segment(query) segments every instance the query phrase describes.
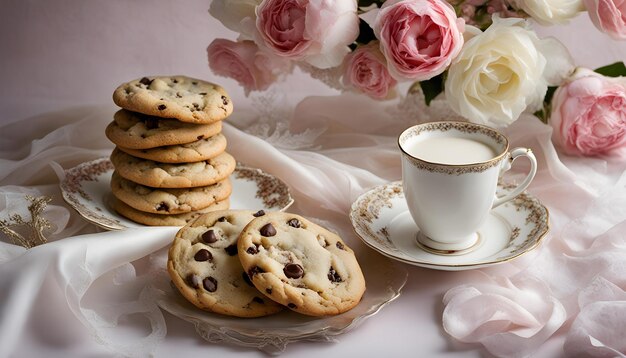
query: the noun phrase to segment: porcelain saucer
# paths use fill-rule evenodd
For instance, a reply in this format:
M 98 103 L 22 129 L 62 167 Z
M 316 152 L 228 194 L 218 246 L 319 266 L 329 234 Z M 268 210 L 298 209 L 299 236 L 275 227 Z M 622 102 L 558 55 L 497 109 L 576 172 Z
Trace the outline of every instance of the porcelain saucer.
M 409 212 L 403 193 L 402 182 L 398 181 L 376 187 L 361 195 L 351 206 L 350 218 L 356 233 L 366 245 L 384 255 L 402 262 L 431 269 L 455 271 L 481 268 L 509 261 L 536 248 L 549 230 L 548 210 L 538 199 L 525 192 L 514 199 L 492 210 L 487 220 L 477 232 L 481 238 L 476 248 L 467 253 L 452 255 L 444 255 L 431 252 L 416 241 L 419 230 Z M 500 183 L 496 192 L 499 196 L 516 186 Z
M 114 168 L 109 158 L 102 158 L 83 163 L 65 171 L 65 178 L 61 181 L 60 186 L 64 200 L 70 205 L 82 216 L 89 221 L 107 230 L 123 230 L 130 227 L 142 227 L 143 225 L 134 222 L 116 213 L 109 203 L 113 198 L 110 187 L 110 181 Z M 279 179 L 259 169 L 248 167 L 238 164 L 235 170 L 230 177 L 233 189 L 230 199 L 230 208 L 235 209 L 241 209 L 275 211 L 282 211 L 289 207 L 294 201 L 286 184 Z

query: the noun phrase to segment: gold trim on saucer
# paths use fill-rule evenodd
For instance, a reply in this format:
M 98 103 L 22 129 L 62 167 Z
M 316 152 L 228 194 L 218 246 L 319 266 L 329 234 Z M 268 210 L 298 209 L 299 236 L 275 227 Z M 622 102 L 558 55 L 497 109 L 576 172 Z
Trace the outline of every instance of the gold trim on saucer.
M 447 264 L 411 259 L 400 251 L 392 241 L 389 232 L 388 223 L 377 230 L 372 225 L 380 216 L 385 208 L 393 208 L 392 199 L 403 198 L 402 181 L 397 181 L 372 188 L 359 196 L 351 206 L 350 217 L 355 234 L 370 248 L 386 256 L 398 261 L 413 265 L 435 269 L 453 269 L 457 270 L 483 267 L 511 261 L 535 249 L 543 240 L 549 231 L 549 211 L 538 199 L 525 192 L 509 202 L 505 203 L 503 207 L 512 206 L 514 210 L 527 212 L 524 223 L 533 225 L 523 241 L 519 242 L 523 230 L 517 226 L 511 227 L 508 245 L 500 251 L 501 255 L 478 262 L 458 264 Z M 517 185 L 499 183 L 498 190 L 509 190 Z

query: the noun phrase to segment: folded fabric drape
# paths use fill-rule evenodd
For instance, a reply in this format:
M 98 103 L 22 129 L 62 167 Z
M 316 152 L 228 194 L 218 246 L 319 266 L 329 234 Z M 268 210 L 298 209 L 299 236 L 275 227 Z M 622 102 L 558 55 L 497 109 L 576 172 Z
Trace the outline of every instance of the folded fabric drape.
M 141 296 L 155 267 L 161 266 L 165 250 L 177 228 L 149 228 L 105 233 L 83 220 L 63 202 L 57 185 L 63 170 L 85 161 L 109 155 L 113 147 L 104 135 L 104 127 L 110 122 L 115 109 L 112 105 L 74 108 L 0 126 L 0 220 L 18 212 L 26 216 L 24 194 L 54 197 L 44 214 L 53 224 L 48 243 L 27 251 L 6 241 L 0 245 L 0 342 L 0 356 L 15 353 L 23 339 L 58 346 L 81 344 L 88 336 L 110 351 L 127 355 L 150 354 L 163 339 L 166 328 L 162 314 L 150 297 Z M 532 116 L 524 116 L 506 130 L 513 146 L 531 147 L 539 159 L 539 172 L 529 190 L 549 208 L 551 229 L 547 241 L 533 254 L 473 276 L 461 286 L 451 287 L 443 298 L 444 305 L 437 314 L 446 332 L 459 341 L 480 344 L 494 355 L 515 357 L 530 355 L 556 335 L 566 335 L 564 348 L 567 355 L 614 355 L 626 352 L 624 336 L 626 317 L 626 234 L 626 179 L 624 162 L 616 159 L 568 157 L 560 154 L 551 141 L 551 129 Z M 347 215 L 352 201 L 369 187 L 400 179 L 400 156 L 395 137 L 405 128 L 421 119 L 399 110 L 396 102 L 378 103 L 356 95 L 309 97 L 282 119 L 271 121 L 262 119 L 263 108 L 240 106 L 223 127 L 230 152 L 240 161 L 278 176 L 291 187 L 297 204 L 290 210 L 327 221 L 352 245 L 368 255 L 377 255 L 361 245 L 352 233 Z M 51 327 L 63 323 L 67 332 L 54 332 L 52 339 L 43 342 L 35 327 Z M 505 180 L 519 180 L 525 175 L 525 165 L 517 163 Z

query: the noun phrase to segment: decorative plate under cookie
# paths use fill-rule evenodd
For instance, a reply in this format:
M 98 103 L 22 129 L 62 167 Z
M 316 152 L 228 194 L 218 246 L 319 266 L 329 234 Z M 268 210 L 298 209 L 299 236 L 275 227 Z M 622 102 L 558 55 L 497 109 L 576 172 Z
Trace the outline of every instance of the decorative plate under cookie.
M 381 255 L 367 255 L 366 251 L 362 250 L 363 255 L 357 255 L 367 284 L 365 293 L 360 303 L 352 309 L 336 316 L 318 317 L 307 316 L 288 310 L 269 316 L 257 318 L 241 318 L 226 316 L 200 310 L 187 301 L 171 283 L 168 273 L 164 271 L 158 273 L 152 286 L 146 288 L 148 296 L 156 297 L 157 304 L 163 309 L 173 315 L 194 325 L 198 334 L 210 343 L 225 343 L 258 349 L 272 355 L 281 354 L 289 343 L 301 341 L 336 342 L 339 335 L 349 331 L 377 313 L 400 295 L 409 273 L 400 265 Z
M 350 217 L 355 232 L 367 246 L 386 256 L 405 263 L 438 270 L 458 271 L 485 267 L 509 261 L 536 248 L 549 230 L 548 210 L 538 199 L 525 192 L 514 199 L 492 210 L 486 222 L 479 228 L 478 233 L 482 239 L 476 248 L 467 253 L 454 255 L 443 255 L 431 252 L 419 244 L 416 239 L 419 229 L 410 215 L 403 191 L 402 182 L 398 181 L 375 187 L 360 196 L 351 207 Z M 515 186 L 499 183 L 496 195 L 500 196 Z
M 143 225 L 134 222 L 116 213 L 111 207 L 109 203 L 113 198 L 110 187 L 110 181 L 114 168 L 109 158 L 101 158 L 92 161 L 86 162 L 65 171 L 65 177 L 60 183 L 61 192 L 65 201 L 87 220 L 107 230 L 123 230 L 130 227 L 142 227 Z M 294 201 L 286 184 L 279 179 L 259 169 L 248 167 L 238 164 L 235 170 L 230 177 L 233 188 L 230 198 L 230 208 L 235 209 L 241 209 L 275 211 L 282 211 L 288 208 Z

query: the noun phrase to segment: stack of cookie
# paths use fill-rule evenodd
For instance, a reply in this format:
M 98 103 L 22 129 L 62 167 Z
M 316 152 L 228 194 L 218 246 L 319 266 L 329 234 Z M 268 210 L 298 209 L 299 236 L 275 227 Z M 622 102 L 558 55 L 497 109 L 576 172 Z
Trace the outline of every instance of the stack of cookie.
M 112 191 L 116 199 L 112 205 L 118 213 L 138 223 L 157 226 L 183 226 L 191 219 L 205 212 L 229 208 L 229 199 L 232 189 L 228 176 L 235 170 L 236 160 L 225 151 L 227 143 L 221 132 L 222 126 L 221 121 L 232 113 L 232 101 L 221 86 L 184 76 L 164 77 L 146 77 L 119 85 L 113 95 L 113 101 L 123 109 L 115 113 L 113 122 L 107 126 L 106 135 L 117 146 L 110 157 L 115 169 L 111 182 Z
M 170 248 L 168 258 L 168 271 L 173 282 L 183 296 L 197 307 L 211 312 L 240 317 L 260 317 L 276 313 L 286 308 L 299 313 L 312 316 L 336 315 L 350 310 L 360 302 L 365 290 L 365 279 L 354 253 L 339 236 L 298 215 L 281 212 L 266 213 L 262 211 L 224 210 L 205 214 L 190 222 L 178 232 Z

